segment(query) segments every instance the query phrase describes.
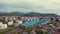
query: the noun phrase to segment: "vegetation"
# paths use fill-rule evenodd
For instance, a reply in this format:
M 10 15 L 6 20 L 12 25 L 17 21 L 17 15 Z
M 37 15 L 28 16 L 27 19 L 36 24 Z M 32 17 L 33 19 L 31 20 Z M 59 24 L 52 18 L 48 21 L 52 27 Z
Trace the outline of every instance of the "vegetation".
M 25 30 L 29 33 L 34 29 L 30 27 L 29 27 Z
M 0 31 L 0 34 L 5 34 L 5 33 L 14 29 L 15 28 L 11 27 Z
M 16 12 L 12 12 L 10 13 L 0 13 L 0 16 L 52 16 L 57 17 L 59 15 L 53 14 L 44 14 L 33 12 L 26 13 Z

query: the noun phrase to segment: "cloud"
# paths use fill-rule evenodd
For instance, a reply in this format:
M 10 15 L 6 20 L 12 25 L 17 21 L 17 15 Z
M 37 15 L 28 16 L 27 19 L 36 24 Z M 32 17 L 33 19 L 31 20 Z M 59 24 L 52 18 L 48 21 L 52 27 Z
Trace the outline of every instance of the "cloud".
M 24 13 L 24 11 L 29 12 L 31 11 L 43 13 L 54 13 L 60 15 L 59 11 L 60 13 L 60 0 L 0 0 L 0 11 L 7 12 L 19 11 L 23 11 Z

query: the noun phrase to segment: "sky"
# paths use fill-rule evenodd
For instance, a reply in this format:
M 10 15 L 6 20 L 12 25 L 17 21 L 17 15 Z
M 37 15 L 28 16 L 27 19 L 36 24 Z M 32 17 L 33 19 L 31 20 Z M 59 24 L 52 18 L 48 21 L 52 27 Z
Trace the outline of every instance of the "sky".
M 46 13 L 53 13 L 59 15 L 60 15 L 60 0 L 0 0 L 0 12 L 17 12 L 15 11 L 22 12 L 33 12 Z

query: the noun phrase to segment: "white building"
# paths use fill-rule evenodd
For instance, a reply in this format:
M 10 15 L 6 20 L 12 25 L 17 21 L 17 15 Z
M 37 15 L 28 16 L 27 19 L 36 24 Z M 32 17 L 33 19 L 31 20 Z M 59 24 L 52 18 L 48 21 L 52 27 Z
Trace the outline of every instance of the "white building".
M 4 24 L 0 23 L 0 31 L 2 29 L 6 29 L 7 28 L 7 24 Z
M 13 25 L 13 22 L 8 22 L 8 25 Z
M 2 27 L 2 29 L 6 29 L 7 28 L 7 24 L 3 24 Z
M 1 25 L 4 23 L 0 22 L 0 26 Z
M 18 21 L 19 24 L 22 24 L 24 22 L 22 21 Z

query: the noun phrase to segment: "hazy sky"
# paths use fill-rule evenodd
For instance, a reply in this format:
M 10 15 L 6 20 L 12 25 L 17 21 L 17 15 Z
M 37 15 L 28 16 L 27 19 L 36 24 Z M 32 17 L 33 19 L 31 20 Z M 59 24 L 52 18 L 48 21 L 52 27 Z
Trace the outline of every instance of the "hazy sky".
M 31 11 L 35 12 L 46 13 L 54 13 L 60 15 L 60 0 L 0 0 L 0 12 L 12 12 L 16 11 L 23 12 L 33 12 Z

